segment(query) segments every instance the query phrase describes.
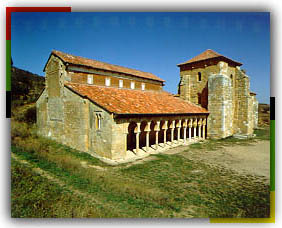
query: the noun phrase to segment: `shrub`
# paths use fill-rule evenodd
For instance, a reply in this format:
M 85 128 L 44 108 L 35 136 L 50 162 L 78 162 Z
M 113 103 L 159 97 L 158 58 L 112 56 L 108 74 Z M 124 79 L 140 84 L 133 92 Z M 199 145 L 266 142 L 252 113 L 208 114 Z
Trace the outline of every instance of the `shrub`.
M 36 106 L 31 106 L 33 107 L 28 108 L 25 113 L 24 116 L 24 121 L 28 122 L 29 123 L 35 123 L 36 121 Z

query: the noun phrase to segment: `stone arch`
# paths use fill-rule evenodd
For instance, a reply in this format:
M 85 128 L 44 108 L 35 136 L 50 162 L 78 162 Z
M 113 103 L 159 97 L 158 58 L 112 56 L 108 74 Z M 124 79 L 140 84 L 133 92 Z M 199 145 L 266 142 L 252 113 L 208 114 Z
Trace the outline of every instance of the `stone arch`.
M 154 130 L 156 125 L 156 121 L 152 121 L 150 125 L 149 141 L 149 146 L 154 145 L 156 141 L 156 131 Z
M 165 122 L 166 121 L 162 120 L 160 122 L 160 126 L 159 139 L 159 143 L 164 143 L 164 136 L 165 132 L 163 128 L 162 130 L 163 126 L 164 128 Z
M 134 151 L 132 150 L 136 148 L 136 136 L 134 132 L 134 131 L 137 126 L 136 122 L 130 122 L 130 124 L 128 126 L 127 142 L 127 150 L 129 150 Z
M 180 139 L 184 139 L 184 125 L 185 119 L 182 119 L 181 127 L 180 132 Z M 186 132 L 186 136 L 187 138 L 187 134 Z M 186 130 L 187 130 L 187 129 L 186 128 Z
M 178 134 L 178 127 L 176 127 L 180 125 L 178 124 L 182 124 L 178 122 L 180 122 L 180 119 L 176 119 L 175 122 L 174 135 L 174 140 L 177 140 Z
M 167 138 L 166 136 L 167 141 L 171 141 L 171 135 L 172 129 L 170 127 L 172 123 L 172 120 L 168 120 L 168 125 L 167 134 Z
M 139 147 L 142 148 L 146 146 L 146 133 L 145 129 L 147 124 L 147 121 L 142 121 L 140 127 L 140 132 L 141 130 L 139 141 Z

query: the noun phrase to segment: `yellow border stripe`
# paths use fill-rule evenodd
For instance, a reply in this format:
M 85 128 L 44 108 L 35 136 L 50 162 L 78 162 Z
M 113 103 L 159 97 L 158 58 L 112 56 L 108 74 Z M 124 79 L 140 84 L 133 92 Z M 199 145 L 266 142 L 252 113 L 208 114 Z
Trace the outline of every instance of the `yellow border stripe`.
M 270 218 L 210 218 L 210 223 L 275 223 L 275 191 L 271 191 L 270 194 Z

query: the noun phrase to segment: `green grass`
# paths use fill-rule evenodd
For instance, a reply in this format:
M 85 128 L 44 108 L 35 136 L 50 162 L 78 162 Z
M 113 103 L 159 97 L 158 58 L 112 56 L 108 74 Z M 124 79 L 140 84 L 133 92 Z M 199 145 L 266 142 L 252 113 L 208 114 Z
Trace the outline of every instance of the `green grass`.
M 87 199 L 74 194 L 66 188 L 63 188 L 49 181 L 45 178 L 31 171 L 30 168 L 23 165 L 12 159 L 11 164 L 11 213 L 11 217 L 16 218 L 52 218 L 97 217 L 112 217 L 113 214 L 105 214 L 103 208 L 99 205 L 92 205 L 88 203 Z
M 153 155 L 155 159 L 142 163 L 130 165 L 126 164 L 115 166 L 108 165 L 86 153 L 80 152 L 50 140 L 36 136 L 31 125 L 20 124 L 14 121 L 12 125 L 12 152 L 22 159 L 29 161 L 32 165 L 48 172 L 65 183 L 64 189 L 37 175 L 31 174 L 30 168 L 22 167 L 18 164 L 12 164 L 12 217 L 19 217 L 145 217 L 149 218 L 158 217 L 269 217 L 269 187 L 259 177 L 251 176 L 244 176 L 219 166 L 211 166 L 198 161 L 191 160 L 180 155 L 167 155 L 163 154 Z M 191 145 L 189 149 L 212 149 L 238 142 L 232 138 L 225 140 L 211 140 L 207 143 L 199 143 Z M 90 205 L 87 199 L 83 199 L 70 191 L 71 188 L 87 194 L 89 198 L 97 200 L 97 205 Z M 99 167 L 104 169 L 85 168 L 81 165 L 81 162 Z M 41 208 L 38 212 L 34 207 L 40 201 Z M 70 208 L 81 208 L 74 212 Z M 40 194 L 44 195 L 41 202 Z M 259 137 L 264 137 L 263 131 Z M 47 203 L 44 199 L 50 199 Z
M 268 127 L 260 129 L 255 130 L 254 133 L 256 134 L 256 138 L 262 140 L 270 140 L 270 128 L 268 125 Z

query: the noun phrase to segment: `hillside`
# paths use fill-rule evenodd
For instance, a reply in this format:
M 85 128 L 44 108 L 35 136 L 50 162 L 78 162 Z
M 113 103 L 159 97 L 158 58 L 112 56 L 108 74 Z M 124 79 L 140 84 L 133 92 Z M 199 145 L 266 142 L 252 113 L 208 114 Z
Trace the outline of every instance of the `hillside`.
M 12 107 L 30 103 L 35 102 L 36 98 L 39 96 L 45 85 L 45 78 L 36 74 L 14 67 L 12 67 L 11 70 L 11 76 L 12 98 Z

